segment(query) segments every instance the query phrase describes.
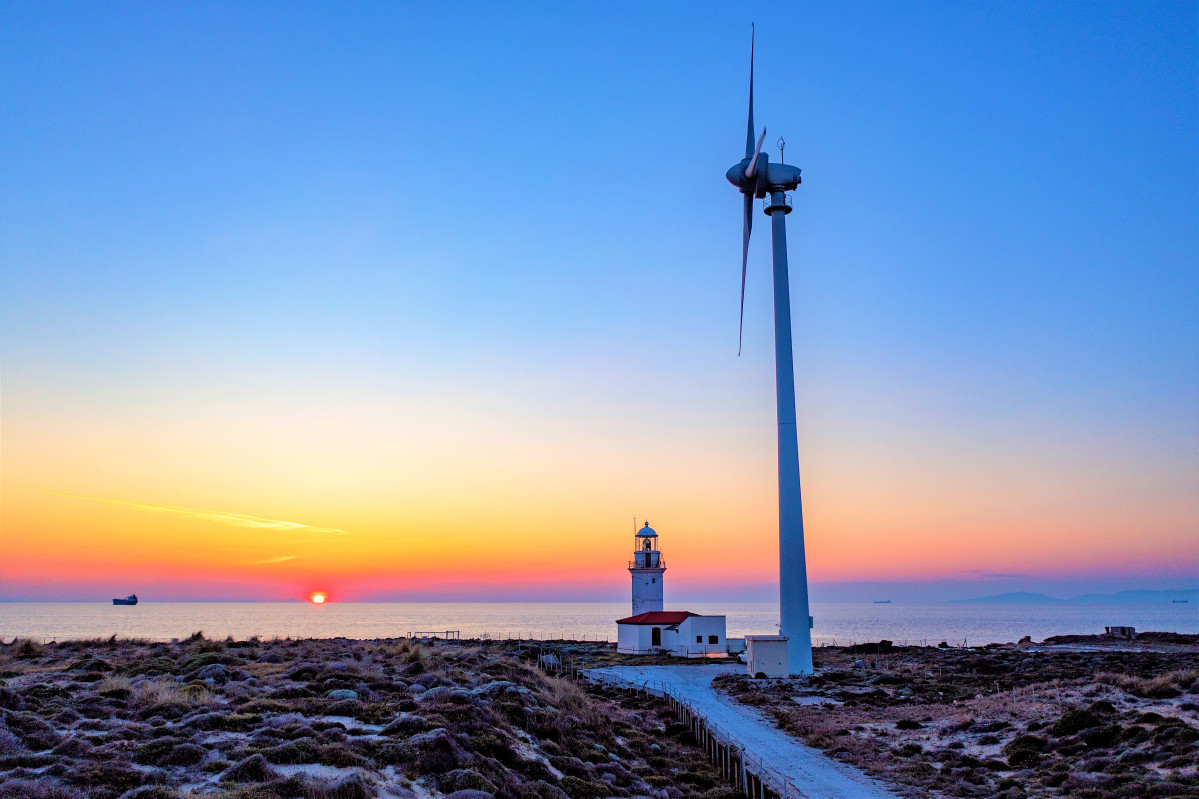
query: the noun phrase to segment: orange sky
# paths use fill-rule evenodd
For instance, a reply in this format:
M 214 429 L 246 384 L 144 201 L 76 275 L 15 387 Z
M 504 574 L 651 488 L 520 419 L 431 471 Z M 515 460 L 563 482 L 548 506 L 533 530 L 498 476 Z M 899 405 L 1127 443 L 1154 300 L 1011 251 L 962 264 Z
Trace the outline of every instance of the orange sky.
M 701 432 L 676 424 L 647 439 L 645 420 L 612 416 L 587 429 L 528 407 L 512 396 L 446 403 L 434 398 L 404 403 L 310 396 L 281 402 L 272 396 L 101 409 L 91 416 L 68 415 L 17 401 L 5 410 L 2 578 L 11 584 L 98 582 L 119 593 L 142 585 L 204 582 L 243 586 L 252 596 L 289 597 L 327 589 L 335 600 L 398 592 L 414 595 L 466 584 L 501 597 L 535 586 L 559 587 L 566 596 L 623 595 L 633 515 L 647 516 L 661 534 L 673 586 L 699 589 L 772 584 L 777 577 L 773 446 L 767 427 Z M 804 485 L 811 581 L 955 579 L 973 571 L 1065 576 L 1096 571 L 1184 575 L 1196 561 L 1195 501 L 1177 502 L 1180 478 L 1151 468 L 1105 470 L 1075 454 L 1022 458 L 997 450 L 967 460 L 946 441 L 926 439 L 915 459 L 893 435 L 862 459 L 863 445 L 841 431 L 842 447 L 817 434 L 806 443 Z

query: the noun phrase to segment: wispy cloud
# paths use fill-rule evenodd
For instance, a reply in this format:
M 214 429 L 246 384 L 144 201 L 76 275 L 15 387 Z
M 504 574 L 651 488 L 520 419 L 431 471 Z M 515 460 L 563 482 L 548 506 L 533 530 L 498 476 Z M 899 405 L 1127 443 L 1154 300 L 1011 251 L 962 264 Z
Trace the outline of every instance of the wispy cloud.
M 1030 576 L 1026 574 L 1006 573 L 994 572 L 983 570 L 966 570 L 962 573 L 976 577 L 980 577 L 986 579 L 1025 579 Z
M 346 534 L 341 529 L 317 527 L 295 522 L 269 519 L 242 514 L 186 508 L 173 506 L 141 503 L 109 498 L 56 492 L 49 492 L 59 496 L 115 504 L 150 512 L 175 514 L 229 526 L 267 530 L 303 532 L 326 537 L 338 537 Z
M 250 561 L 245 565 L 263 565 L 279 563 L 295 559 L 299 556 L 293 555 L 283 555 L 285 556 L 280 556 L 268 558 L 261 560 Z

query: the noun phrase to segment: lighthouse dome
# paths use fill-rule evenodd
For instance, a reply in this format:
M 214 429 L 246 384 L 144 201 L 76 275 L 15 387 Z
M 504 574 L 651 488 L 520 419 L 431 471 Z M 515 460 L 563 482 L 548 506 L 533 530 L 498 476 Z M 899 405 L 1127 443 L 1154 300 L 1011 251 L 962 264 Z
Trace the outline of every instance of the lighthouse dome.
M 657 537 L 656 531 L 649 527 L 648 522 L 645 522 L 644 527 L 638 531 L 636 535 L 639 537 Z

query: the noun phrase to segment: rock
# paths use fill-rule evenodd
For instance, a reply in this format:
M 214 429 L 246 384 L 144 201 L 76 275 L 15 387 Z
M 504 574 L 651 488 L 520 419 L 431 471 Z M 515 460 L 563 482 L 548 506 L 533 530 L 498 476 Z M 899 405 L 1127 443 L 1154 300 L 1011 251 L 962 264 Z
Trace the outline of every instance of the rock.
M 219 684 L 223 684 L 229 680 L 228 670 L 225 665 L 218 663 L 214 663 L 202 667 L 195 672 L 195 677 L 200 680 L 211 681 Z
M 349 689 L 337 689 L 329 691 L 326 695 L 327 698 L 335 700 L 345 700 L 358 701 L 359 697 L 358 693 L 356 691 Z
M 403 713 L 381 730 L 382 735 L 392 736 L 397 735 L 411 735 L 423 732 L 429 729 L 428 721 L 422 716 L 409 713 Z
M 473 689 L 472 693 L 479 696 L 494 697 L 509 692 L 517 692 L 518 688 L 515 684 L 507 680 L 495 680 L 483 686 Z
M 220 780 L 226 782 L 262 783 L 271 781 L 278 778 L 281 774 L 272 768 L 261 754 L 256 754 L 239 762 L 221 774 Z
M 493 799 L 493 794 L 478 790 L 467 789 L 453 792 L 446 795 L 446 799 Z
M 206 730 L 223 730 L 226 726 L 226 718 L 225 714 L 217 712 L 203 713 L 189 718 L 181 722 L 181 726 L 191 729 Z
M 420 702 L 451 702 L 455 704 L 470 704 L 475 696 L 470 690 L 458 687 L 440 686 L 422 693 L 420 697 Z

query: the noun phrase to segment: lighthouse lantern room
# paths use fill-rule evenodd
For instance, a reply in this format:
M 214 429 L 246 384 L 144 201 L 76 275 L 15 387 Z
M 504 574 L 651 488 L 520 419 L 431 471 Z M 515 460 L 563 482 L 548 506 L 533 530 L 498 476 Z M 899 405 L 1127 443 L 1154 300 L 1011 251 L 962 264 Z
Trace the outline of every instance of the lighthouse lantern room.
M 663 577 L 666 566 L 659 550 L 657 533 L 647 523 L 635 534 L 633 559 L 629 564 L 629 571 L 632 577 L 632 614 L 636 615 L 646 612 L 663 610 Z

